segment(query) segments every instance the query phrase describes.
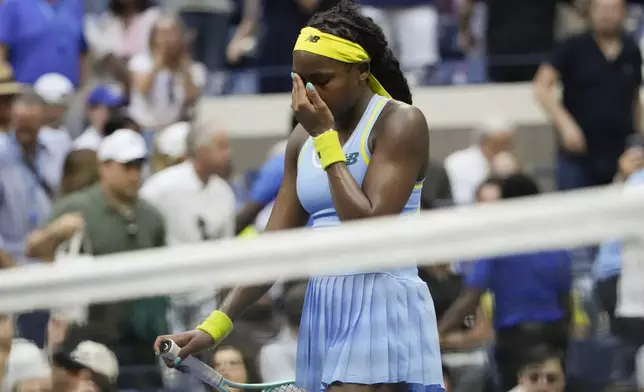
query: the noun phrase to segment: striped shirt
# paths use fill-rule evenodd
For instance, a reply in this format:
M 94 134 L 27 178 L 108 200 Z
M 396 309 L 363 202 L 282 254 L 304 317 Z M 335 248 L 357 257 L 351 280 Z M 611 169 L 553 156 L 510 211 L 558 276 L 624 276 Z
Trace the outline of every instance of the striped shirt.
M 23 159 L 23 155 L 14 133 L 0 133 L 0 247 L 11 256 L 16 264 L 25 264 L 34 260 L 27 260 L 24 256 L 25 239 L 30 232 L 46 223 L 50 213 L 52 203 L 47 194 Z M 60 139 L 45 131 L 41 131 L 38 136 L 34 165 L 40 176 L 53 190 L 57 190 L 61 179 L 62 168 L 69 146 L 62 143 Z

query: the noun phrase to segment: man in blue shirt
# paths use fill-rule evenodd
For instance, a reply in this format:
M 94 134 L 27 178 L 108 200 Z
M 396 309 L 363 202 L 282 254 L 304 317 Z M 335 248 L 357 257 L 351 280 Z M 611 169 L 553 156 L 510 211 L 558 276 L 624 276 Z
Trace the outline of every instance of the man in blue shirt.
M 0 133 L 0 254 L 19 266 L 37 262 L 25 257 L 25 244 L 28 234 L 39 227 L 48 220 L 54 198 L 60 182 L 63 163 L 67 153 L 66 146 L 60 145 L 60 140 L 40 131 L 44 113 L 43 101 L 35 94 L 30 92 L 17 97 L 13 105 L 13 116 L 14 129 L 10 132 Z M 44 342 L 47 314 L 42 312 L 21 315 L 18 320 L 18 328 L 21 336 L 32 340 L 42 347 Z
M 494 324 L 497 335 L 495 357 L 501 375 L 503 391 L 509 390 L 516 386 L 517 380 L 518 365 L 524 352 L 536 345 L 545 343 L 565 353 L 567 344 L 568 328 L 570 323 L 571 261 L 567 251 L 543 251 L 511 255 L 475 261 L 465 278 L 464 289 L 455 302 L 439 322 L 439 333 L 443 336 L 459 324 L 465 316 L 475 310 L 482 295 L 489 290 L 495 297 Z M 502 182 L 502 199 L 534 195 L 538 193 L 538 189 L 533 180 L 521 173 L 510 177 Z
M 278 194 L 284 174 L 284 163 L 287 140 L 283 140 L 275 145 L 272 152 L 267 159 L 258 170 L 249 193 L 247 200 L 237 213 L 236 220 L 236 233 L 237 235 L 258 219 L 259 215 L 271 207 Z M 290 127 L 290 133 L 297 125 L 297 121 L 294 116 L 291 116 Z M 261 231 L 264 228 L 256 228 Z
M 240 232 L 253 223 L 260 213 L 276 199 L 282 180 L 284 173 L 284 152 L 278 152 L 267 160 L 258 171 L 246 203 L 239 211 L 236 218 L 236 233 Z
M 22 83 L 32 84 L 42 75 L 48 73 L 59 73 L 70 79 L 76 88 L 83 84 L 85 76 L 85 55 L 87 48 L 83 31 L 83 8 L 81 0 L 2 0 L 0 4 L 0 63 L 9 62 L 13 68 L 16 80 Z

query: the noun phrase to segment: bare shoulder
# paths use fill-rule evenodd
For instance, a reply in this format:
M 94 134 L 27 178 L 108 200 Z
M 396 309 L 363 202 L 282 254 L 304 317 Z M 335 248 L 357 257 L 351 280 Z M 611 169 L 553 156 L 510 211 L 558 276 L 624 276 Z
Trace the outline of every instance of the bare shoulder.
M 418 144 L 428 148 L 429 142 L 429 130 L 426 118 L 422 111 L 415 106 L 411 105 L 396 100 L 392 100 L 385 106 L 379 120 L 383 123 L 379 127 L 378 136 L 389 141 L 396 140 L 400 142 Z

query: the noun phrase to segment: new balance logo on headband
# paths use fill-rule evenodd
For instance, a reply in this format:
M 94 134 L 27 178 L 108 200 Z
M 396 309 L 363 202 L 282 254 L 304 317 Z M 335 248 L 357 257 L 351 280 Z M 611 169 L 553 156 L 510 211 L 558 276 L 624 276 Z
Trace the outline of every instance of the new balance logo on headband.
M 317 43 L 320 39 L 320 36 L 314 35 L 310 35 L 306 40 L 309 42 L 313 43 Z

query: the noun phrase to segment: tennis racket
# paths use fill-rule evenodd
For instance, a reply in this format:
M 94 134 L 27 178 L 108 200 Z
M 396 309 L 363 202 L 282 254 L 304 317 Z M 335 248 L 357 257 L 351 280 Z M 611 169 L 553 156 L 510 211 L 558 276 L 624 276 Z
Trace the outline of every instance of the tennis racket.
M 286 381 L 270 383 L 258 383 L 254 384 L 238 383 L 227 379 L 222 375 L 195 357 L 189 356 L 184 358 L 180 365 L 173 368 L 185 374 L 190 374 L 203 382 L 221 392 L 230 392 L 229 388 L 233 388 L 241 390 L 270 392 L 302 392 L 304 391 L 294 386 L 294 381 Z M 159 355 L 166 360 L 173 361 L 176 359 L 180 350 L 179 346 L 171 340 L 166 340 L 161 343 Z

